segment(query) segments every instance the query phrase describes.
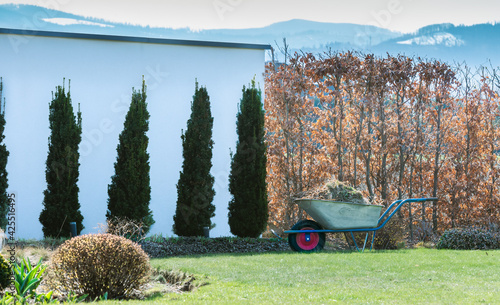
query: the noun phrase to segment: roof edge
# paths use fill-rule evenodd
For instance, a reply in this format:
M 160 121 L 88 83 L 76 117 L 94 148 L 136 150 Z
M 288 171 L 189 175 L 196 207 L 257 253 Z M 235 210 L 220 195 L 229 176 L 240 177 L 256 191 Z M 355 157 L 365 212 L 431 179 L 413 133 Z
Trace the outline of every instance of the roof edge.
M 0 28 L 0 34 L 8 34 L 30 36 L 52 37 L 61 38 L 67 38 L 114 41 L 130 42 L 177 45 L 191 46 L 210 47 L 235 48 L 246 49 L 251 49 L 270 50 L 271 46 L 267 44 L 236 43 L 232 42 L 205 41 L 197 40 L 168 39 L 164 38 L 154 38 L 131 36 L 96 34 L 77 33 L 48 31 L 31 30 Z

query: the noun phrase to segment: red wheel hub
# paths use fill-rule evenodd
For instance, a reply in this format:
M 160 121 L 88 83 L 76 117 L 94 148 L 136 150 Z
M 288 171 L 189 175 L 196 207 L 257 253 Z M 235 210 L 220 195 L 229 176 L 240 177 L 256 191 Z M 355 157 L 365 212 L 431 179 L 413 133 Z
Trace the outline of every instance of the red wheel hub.
M 300 233 L 296 234 L 296 240 L 297 244 L 301 249 L 306 250 L 311 250 L 315 248 L 318 245 L 319 241 L 319 234 L 317 233 Z M 300 230 L 314 230 L 314 228 L 306 227 L 305 227 Z

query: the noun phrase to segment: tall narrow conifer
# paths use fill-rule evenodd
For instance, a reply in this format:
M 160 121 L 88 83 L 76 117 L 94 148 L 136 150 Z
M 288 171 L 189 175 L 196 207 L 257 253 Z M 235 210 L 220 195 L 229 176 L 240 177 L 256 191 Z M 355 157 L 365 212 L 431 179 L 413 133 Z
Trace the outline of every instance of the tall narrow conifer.
M 255 88 L 255 81 L 252 81 L 251 87 L 243 89 L 243 94 L 237 115 L 237 128 L 238 140 L 236 144 L 236 152 L 232 157 L 229 181 L 229 190 L 233 197 L 229 204 L 229 211 L 228 218 L 231 232 L 240 237 L 257 237 L 266 229 L 268 217 L 268 207 L 266 177 L 266 146 L 264 140 L 265 133 L 264 126 L 264 113 L 260 89 Z
M 140 92 L 133 90 L 131 103 L 124 124 L 124 128 L 119 137 L 119 143 L 117 147 L 117 160 L 114 165 L 115 173 L 111 178 L 111 183 L 108 187 L 108 209 L 106 215 L 108 220 L 118 217 L 142 222 L 144 233 L 147 233 L 154 222 L 152 212 L 149 207 L 151 198 L 150 175 L 149 153 L 147 151 L 149 139 L 146 134 L 149 129 L 149 113 L 147 109 L 146 96 L 146 86 L 143 78 L 142 89 Z
M 78 149 L 81 141 L 82 125 L 81 113 L 79 109 L 75 117 L 70 96 L 70 89 L 66 95 L 64 87 L 58 86 L 54 95 L 53 99 L 49 105 L 49 124 L 51 132 L 49 137 L 48 154 L 46 162 L 46 174 L 47 188 L 44 192 L 43 209 L 40 215 L 39 220 L 43 227 L 42 229 L 45 237 L 70 237 L 70 222 L 76 222 L 77 226 L 77 232 L 80 232 L 84 227 L 82 223 L 83 217 L 80 211 L 80 205 L 78 197 L 79 189 L 77 184 L 79 177 L 79 153 Z
M 0 227 L 4 230 L 6 229 L 7 221 L 7 213 L 9 209 L 9 203 L 7 191 L 8 185 L 7 173 L 6 169 L 7 161 L 9 153 L 4 142 L 5 134 L 4 136 L 5 122 L 5 102 L 3 99 L 3 83 L 0 77 Z
M 211 114 L 209 97 L 206 88 L 203 87 L 199 88 L 197 83 L 191 106 L 191 116 L 187 123 L 187 131 L 181 135 L 183 151 L 183 163 L 177 187 L 178 196 L 173 228 L 175 234 L 182 236 L 203 236 L 204 232 L 203 227 L 212 227 L 211 219 L 214 215 L 215 207 L 212 203 L 215 193 L 213 188 L 214 178 L 210 173 L 212 165 L 212 153 L 213 143 L 212 136 L 213 118 Z

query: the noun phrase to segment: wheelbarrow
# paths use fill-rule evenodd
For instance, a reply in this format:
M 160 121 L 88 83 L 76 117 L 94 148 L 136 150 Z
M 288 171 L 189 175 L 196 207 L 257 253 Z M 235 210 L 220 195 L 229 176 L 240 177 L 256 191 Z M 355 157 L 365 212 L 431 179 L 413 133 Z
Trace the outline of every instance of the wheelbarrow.
M 309 199 L 300 199 L 296 201 L 298 205 L 308 213 L 314 220 L 302 220 L 296 223 L 291 229 L 284 232 L 288 235 L 288 241 L 292 250 L 300 252 L 313 252 L 322 250 L 325 245 L 325 233 L 344 233 L 347 240 L 347 233 L 350 233 L 355 247 L 357 251 L 364 251 L 367 243 L 369 232 L 373 232 L 370 249 L 372 249 L 375 238 L 376 231 L 384 227 L 386 224 L 404 204 L 411 202 L 437 201 L 437 198 L 409 198 L 411 199 L 397 200 L 392 203 L 380 217 L 383 205 L 357 204 L 327 200 Z M 354 232 L 366 232 L 366 236 L 364 242 L 362 250 L 358 246 L 354 237 Z

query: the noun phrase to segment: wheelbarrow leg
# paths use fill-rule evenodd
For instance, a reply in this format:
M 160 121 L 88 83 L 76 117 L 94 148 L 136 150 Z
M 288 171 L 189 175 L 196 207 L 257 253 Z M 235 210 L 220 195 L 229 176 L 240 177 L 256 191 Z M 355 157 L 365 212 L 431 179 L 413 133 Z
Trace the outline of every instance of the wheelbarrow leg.
M 370 251 L 372 251 L 373 246 L 375 238 L 376 231 L 373 231 L 372 240 L 370 248 Z
M 364 252 L 368 238 L 369 232 L 367 232 L 365 238 L 364 244 L 363 247 L 362 252 Z
M 354 244 L 357 251 L 359 252 L 359 249 L 356 242 L 354 235 L 352 231 L 350 231 L 352 239 L 353 239 Z
M 367 239 L 368 241 L 369 232 L 366 233 L 364 243 L 362 249 L 360 250 L 355 239 L 354 235 L 352 231 L 350 231 L 351 235 L 352 238 L 356 249 L 359 252 L 364 252 L 364 251 L 366 247 Z M 347 241 L 347 236 L 346 239 Z M 349 245 L 350 247 L 350 242 Z
M 353 248 L 350 242 L 348 237 L 347 232 L 344 232 L 344 235 L 347 242 L 350 250 L 354 249 Z

